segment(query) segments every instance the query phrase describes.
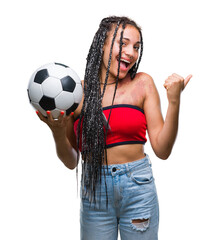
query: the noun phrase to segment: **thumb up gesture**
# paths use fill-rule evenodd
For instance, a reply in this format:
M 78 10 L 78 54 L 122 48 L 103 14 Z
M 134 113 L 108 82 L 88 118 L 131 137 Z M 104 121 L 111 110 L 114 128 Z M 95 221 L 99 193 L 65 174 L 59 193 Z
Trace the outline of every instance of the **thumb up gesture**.
M 182 92 L 192 77 L 192 75 L 191 74 L 186 77 L 185 79 L 179 75 L 175 73 L 174 73 L 165 80 L 164 87 L 165 87 L 167 91 L 167 95 L 169 102 L 174 102 L 179 100 L 181 92 Z

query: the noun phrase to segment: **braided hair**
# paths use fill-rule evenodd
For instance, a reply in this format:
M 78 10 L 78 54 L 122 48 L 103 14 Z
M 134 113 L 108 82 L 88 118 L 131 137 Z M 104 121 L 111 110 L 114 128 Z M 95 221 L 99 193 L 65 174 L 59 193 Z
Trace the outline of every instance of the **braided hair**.
M 100 24 L 98 29 L 93 39 L 87 58 L 84 81 L 84 100 L 79 120 L 77 139 L 78 150 L 80 145 L 83 162 L 82 167 L 82 188 L 83 194 L 88 194 L 90 203 L 93 202 L 96 204 L 96 190 L 97 184 L 101 184 L 101 176 L 102 166 L 105 160 L 107 166 L 106 141 L 107 128 L 104 129 L 104 124 L 106 120 L 102 110 L 102 101 L 106 87 L 109 74 L 110 65 L 111 63 L 112 51 L 114 43 L 119 27 L 122 26 L 122 29 L 120 38 L 119 65 L 121 57 L 123 33 L 126 25 L 132 25 L 139 31 L 141 39 L 141 47 L 139 59 L 129 71 L 132 80 L 135 76 L 142 56 L 143 48 L 143 41 L 140 27 L 132 20 L 126 17 L 111 16 L 103 19 Z M 112 40 L 109 57 L 105 80 L 102 93 L 101 94 L 100 75 L 103 53 L 103 47 L 108 36 L 106 35 L 114 28 L 115 28 Z M 115 97 L 119 76 L 119 67 L 118 69 L 115 88 L 112 105 Z M 107 199 L 106 204 L 108 207 L 108 201 L 106 180 L 105 171 L 104 171 L 105 186 Z M 108 124 L 110 116 L 109 116 L 107 124 Z M 77 161 L 79 161 L 79 153 L 78 157 Z

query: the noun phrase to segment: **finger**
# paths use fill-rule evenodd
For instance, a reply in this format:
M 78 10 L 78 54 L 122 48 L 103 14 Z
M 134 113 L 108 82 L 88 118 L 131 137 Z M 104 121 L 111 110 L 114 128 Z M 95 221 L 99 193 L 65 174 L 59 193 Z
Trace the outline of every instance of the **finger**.
M 192 75 L 191 74 L 187 76 L 184 81 L 184 89 L 192 77 Z
M 173 81 L 172 80 L 168 78 L 168 79 L 165 80 L 164 84 L 167 85 L 165 84 L 169 84 Z
M 40 111 L 36 110 L 36 112 L 37 116 L 41 119 L 39 120 L 45 121 L 45 118 Z
M 170 87 L 172 85 L 168 83 L 166 83 L 162 86 L 164 86 L 167 91 Z
M 65 121 L 68 122 L 71 117 L 73 117 L 74 113 L 75 112 L 71 112 L 70 114 L 65 117 Z
M 179 78 L 175 76 L 169 76 L 165 81 L 166 83 L 171 82 L 179 81 L 178 80 Z
M 41 121 L 42 121 L 48 125 L 48 118 L 44 116 L 41 112 L 37 110 L 36 112 Z
M 166 83 L 165 83 L 162 85 L 166 88 L 168 84 Z
M 49 122 L 53 122 L 54 120 L 50 111 L 46 111 L 48 120 Z
M 63 121 L 63 119 L 65 112 L 64 111 L 60 111 L 60 114 L 58 118 L 58 121 L 61 122 Z
M 171 75 L 180 79 L 180 80 L 184 80 L 185 79 L 181 76 L 175 73 L 174 73 Z
M 66 115 L 67 120 L 68 119 L 72 117 L 73 117 L 74 113 L 75 112 L 72 112 L 68 115 Z

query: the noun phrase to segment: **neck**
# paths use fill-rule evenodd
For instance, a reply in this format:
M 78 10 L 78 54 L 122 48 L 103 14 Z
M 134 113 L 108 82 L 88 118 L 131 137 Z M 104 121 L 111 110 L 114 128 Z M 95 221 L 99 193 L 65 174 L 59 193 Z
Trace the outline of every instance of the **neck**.
M 112 82 L 110 82 L 105 85 L 111 85 L 116 84 L 116 81 Z M 103 82 L 99 82 L 103 85 L 106 83 Z
M 102 65 L 99 77 L 100 77 L 100 84 L 103 85 L 105 84 L 106 74 L 106 68 Z M 111 85 L 116 84 L 116 77 L 112 76 L 109 71 L 108 79 L 107 80 L 107 84 L 105 85 Z

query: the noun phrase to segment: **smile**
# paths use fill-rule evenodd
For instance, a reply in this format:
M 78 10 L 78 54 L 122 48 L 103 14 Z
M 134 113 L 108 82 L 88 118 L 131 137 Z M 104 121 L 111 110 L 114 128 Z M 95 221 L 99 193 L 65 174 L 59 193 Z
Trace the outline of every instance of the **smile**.
M 123 68 L 120 70 L 127 70 L 129 66 L 131 63 L 131 62 L 125 59 L 122 59 L 121 57 L 120 62 L 120 68 Z M 117 60 L 118 61 L 119 61 L 118 57 Z

